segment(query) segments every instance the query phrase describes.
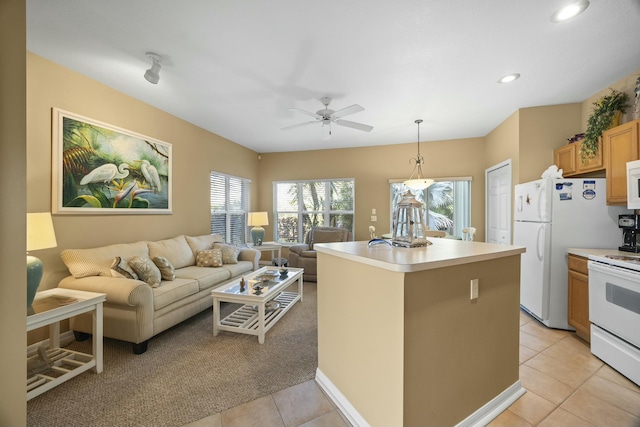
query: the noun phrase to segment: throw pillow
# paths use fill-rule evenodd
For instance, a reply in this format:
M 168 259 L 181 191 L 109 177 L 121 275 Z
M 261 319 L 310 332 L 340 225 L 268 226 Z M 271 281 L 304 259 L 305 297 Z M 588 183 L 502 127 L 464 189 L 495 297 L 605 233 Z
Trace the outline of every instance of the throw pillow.
M 220 243 L 214 243 L 214 249 L 220 249 L 222 252 L 222 260 L 223 264 L 238 264 L 238 257 L 241 250 L 235 246 L 230 244 Z
M 196 265 L 199 267 L 221 267 L 223 264 L 222 255 L 222 251 L 219 249 L 209 249 L 207 250 L 197 251 L 196 256 Z
M 143 258 L 136 256 L 129 260 L 129 264 L 136 273 L 140 279 L 155 288 L 160 286 L 161 277 L 161 273 L 157 266 L 148 258 Z
M 175 280 L 176 275 L 174 266 L 164 257 L 160 256 L 156 256 L 152 260 L 157 267 L 160 271 L 162 279 L 163 280 L 171 281 Z
M 138 279 L 137 275 L 129 265 L 127 261 L 123 258 L 118 256 L 114 258 L 110 268 L 112 277 L 124 278 L 131 279 Z

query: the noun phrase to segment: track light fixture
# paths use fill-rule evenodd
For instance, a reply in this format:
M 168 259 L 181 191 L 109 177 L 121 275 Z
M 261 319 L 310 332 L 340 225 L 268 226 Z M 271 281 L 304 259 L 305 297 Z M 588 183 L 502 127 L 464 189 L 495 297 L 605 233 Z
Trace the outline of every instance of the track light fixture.
M 161 61 L 161 56 L 155 53 L 151 52 L 147 52 L 146 55 L 148 58 L 152 60 L 152 65 L 150 69 L 146 70 L 144 76 L 146 80 L 153 84 L 157 84 L 159 80 L 159 72 L 161 68 L 160 59 Z

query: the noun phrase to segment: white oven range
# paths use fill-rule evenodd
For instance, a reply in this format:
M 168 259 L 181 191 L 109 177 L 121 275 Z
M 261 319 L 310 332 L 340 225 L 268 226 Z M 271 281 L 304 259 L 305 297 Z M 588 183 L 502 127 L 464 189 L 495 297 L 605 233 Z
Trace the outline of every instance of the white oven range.
M 607 256 L 591 256 L 588 264 L 589 274 L 589 315 L 591 324 L 591 352 L 596 356 L 640 386 L 640 256 L 626 255 L 609 255 Z

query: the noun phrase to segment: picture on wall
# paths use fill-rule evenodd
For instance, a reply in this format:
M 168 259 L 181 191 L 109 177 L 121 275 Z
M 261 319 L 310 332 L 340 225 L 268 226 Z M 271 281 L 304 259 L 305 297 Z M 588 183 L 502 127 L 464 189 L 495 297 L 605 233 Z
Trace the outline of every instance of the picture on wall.
M 53 184 L 52 212 L 59 214 L 171 214 L 172 164 L 172 148 L 171 144 L 74 114 L 54 107 L 52 120 L 53 126 L 52 136 L 53 144 L 52 162 Z

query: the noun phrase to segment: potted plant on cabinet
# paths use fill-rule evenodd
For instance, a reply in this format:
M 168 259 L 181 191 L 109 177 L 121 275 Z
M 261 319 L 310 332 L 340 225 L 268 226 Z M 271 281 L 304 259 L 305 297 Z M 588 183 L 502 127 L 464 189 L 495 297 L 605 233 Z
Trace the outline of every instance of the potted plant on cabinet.
M 626 93 L 613 89 L 609 94 L 603 96 L 593 103 L 594 108 L 588 119 L 586 133 L 580 149 L 581 155 L 585 158 L 592 158 L 597 154 L 599 139 L 603 132 L 610 128 L 619 124 L 620 117 L 625 111 L 627 106 L 628 97 Z

